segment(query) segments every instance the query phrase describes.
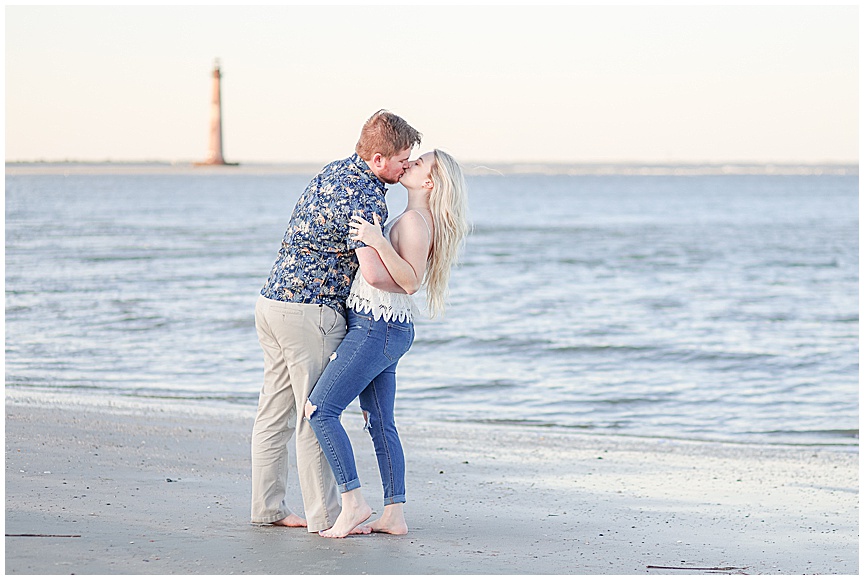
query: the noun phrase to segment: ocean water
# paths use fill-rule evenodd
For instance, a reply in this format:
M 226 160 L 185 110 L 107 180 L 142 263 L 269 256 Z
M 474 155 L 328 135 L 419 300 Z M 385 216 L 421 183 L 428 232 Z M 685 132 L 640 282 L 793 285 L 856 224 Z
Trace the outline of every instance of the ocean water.
M 589 433 L 746 442 L 858 445 L 858 175 L 847 175 L 469 175 L 473 230 L 451 282 L 451 306 L 443 319 L 417 321 L 417 341 L 399 366 L 398 416 L 457 421 L 513 423 L 578 430 Z M 254 303 L 272 265 L 293 205 L 312 175 L 156 171 L 142 174 L 8 174 L 5 189 L 6 392 L 77 393 L 153 399 L 182 399 L 202 405 L 256 405 L 263 362 L 254 330 Z M 404 207 L 405 194 L 398 185 L 387 196 L 393 217 Z

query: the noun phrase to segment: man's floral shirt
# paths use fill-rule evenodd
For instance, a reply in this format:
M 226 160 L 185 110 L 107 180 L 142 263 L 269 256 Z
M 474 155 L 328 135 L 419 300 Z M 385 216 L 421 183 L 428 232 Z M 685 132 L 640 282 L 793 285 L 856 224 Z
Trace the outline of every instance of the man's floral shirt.
M 328 305 L 346 317 L 345 304 L 358 263 L 354 250 L 365 245 L 350 238 L 349 223 L 353 215 L 360 215 L 369 222 L 373 222 L 373 215 L 378 215 L 380 223 L 385 223 L 388 215 L 385 199 L 386 187 L 356 153 L 347 159 L 330 163 L 312 180 L 296 204 L 275 263 L 261 294 L 267 298 L 288 302 Z

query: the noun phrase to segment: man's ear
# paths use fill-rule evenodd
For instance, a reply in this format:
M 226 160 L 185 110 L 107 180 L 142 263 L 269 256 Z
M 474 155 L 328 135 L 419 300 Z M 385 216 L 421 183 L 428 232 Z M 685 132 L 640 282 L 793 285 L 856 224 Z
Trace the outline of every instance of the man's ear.
M 370 160 L 370 164 L 374 166 L 379 169 L 384 166 L 384 159 L 381 153 L 375 153 Z

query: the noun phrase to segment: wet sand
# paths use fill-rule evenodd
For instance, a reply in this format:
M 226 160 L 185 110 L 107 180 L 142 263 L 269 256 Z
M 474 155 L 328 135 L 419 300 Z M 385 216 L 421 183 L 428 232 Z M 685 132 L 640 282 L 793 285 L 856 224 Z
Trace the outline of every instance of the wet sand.
M 748 445 L 591 435 L 534 427 L 427 422 L 404 416 L 399 424 L 408 460 L 406 517 L 411 529 L 407 536 L 370 535 L 333 541 L 302 530 L 249 525 L 250 473 L 249 444 L 254 409 L 145 403 L 120 398 L 59 401 L 6 394 L 6 527 L 5 570 L 7 574 L 811 574 L 858 574 L 858 447 Z M 373 452 L 357 409 L 349 408 L 344 421 L 355 444 L 364 493 L 377 513 L 383 508 Z M 292 508 L 301 509 L 295 471 L 291 472 Z

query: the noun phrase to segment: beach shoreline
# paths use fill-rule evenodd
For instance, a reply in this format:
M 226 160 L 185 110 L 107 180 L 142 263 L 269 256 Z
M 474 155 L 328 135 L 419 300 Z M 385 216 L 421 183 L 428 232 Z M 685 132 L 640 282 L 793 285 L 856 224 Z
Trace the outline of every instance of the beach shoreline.
M 411 531 L 405 537 L 376 536 L 329 540 L 301 531 L 249 524 L 251 409 L 91 398 L 85 402 L 60 404 L 6 395 L 6 574 L 265 574 L 288 573 L 317 574 L 694 574 L 715 573 L 810 574 L 858 574 L 858 447 L 758 445 L 591 435 L 534 427 L 433 422 L 407 416 L 398 421 L 408 462 L 406 515 Z M 360 477 L 371 506 L 380 514 L 382 501 L 372 447 L 355 410 L 349 409 L 344 421 L 355 446 Z M 301 508 L 294 468 L 289 474 L 289 505 Z

